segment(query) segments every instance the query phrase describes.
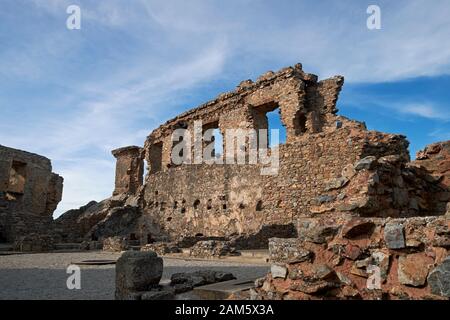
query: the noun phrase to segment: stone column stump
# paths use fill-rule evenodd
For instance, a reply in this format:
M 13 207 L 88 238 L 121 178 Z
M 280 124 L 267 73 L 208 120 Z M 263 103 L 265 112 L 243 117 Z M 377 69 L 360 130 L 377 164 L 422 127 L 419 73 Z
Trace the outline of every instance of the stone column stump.
M 118 300 L 130 300 L 139 299 L 143 292 L 150 291 L 158 285 L 163 273 L 163 259 L 157 256 L 156 252 L 150 251 L 145 252 L 137 251 L 125 251 L 116 263 L 116 285 L 115 298 Z

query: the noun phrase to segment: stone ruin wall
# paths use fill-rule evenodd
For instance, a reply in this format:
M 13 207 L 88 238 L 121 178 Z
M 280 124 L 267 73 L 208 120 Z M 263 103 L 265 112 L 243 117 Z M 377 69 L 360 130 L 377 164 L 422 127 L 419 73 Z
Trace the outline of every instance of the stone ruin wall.
M 31 235 L 42 236 L 51 234 L 52 224 L 53 219 L 52 215 L 62 197 L 63 178 L 56 174 L 52 173 L 52 169 L 50 160 L 42 156 L 23 151 L 10 148 L 0 145 L 0 231 L 3 242 L 14 243 L 25 237 L 31 237 Z
M 232 92 L 221 94 L 215 99 L 176 117 L 151 132 L 142 148 L 135 146 L 120 148 L 112 152 L 117 159 L 115 188 L 112 197 L 92 206 L 71 211 L 56 221 L 63 233 L 69 234 L 71 239 L 100 241 L 105 238 L 116 236 L 145 244 L 157 241 L 171 241 L 181 246 L 187 241 L 193 245 L 200 239 L 230 240 L 238 247 L 260 248 L 268 246 L 268 238 L 275 236 L 286 237 L 296 236 L 296 221 L 301 218 L 327 218 L 345 215 L 368 217 L 407 217 L 444 215 L 448 210 L 449 195 L 447 178 L 442 179 L 442 172 L 448 172 L 447 154 L 431 149 L 424 153 L 423 158 L 410 162 L 407 142 L 405 136 L 366 130 L 365 124 L 337 115 L 336 102 L 344 81 L 340 76 L 318 81 L 316 76 L 304 72 L 299 64 L 274 73 L 269 71 L 254 82 L 245 80 Z M 247 128 L 266 129 L 268 125 L 266 113 L 278 109 L 287 134 L 286 143 L 279 146 L 280 166 L 278 175 L 260 175 L 261 165 L 204 164 L 178 165 L 171 164 L 172 134 L 176 128 L 193 129 L 194 121 L 202 119 L 203 129 L 218 128 L 225 138 L 225 129 Z M 146 178 L 141 179 L 145 159 L 148 165 Z
M 161 226 L 161 233 L 173 238 L 183 235 L 225 236 L 256 233 L 265 225 L 282 225 L 291 224 L 300 217 L 308 217 L 320 213 L 352 212 L 363 215 L 396 217 L 440 214 L 435 211 L 424 190 L 418 196 L 406 190 L 420 181 L 426 187 L 434 188 L 429 181 L 414 176 L 409 182 L 399 181 L 409 159 L 408 143 L 404 136 L 387 134 L 366 130 L 365 125 L 336 115 L 336 102 L 343 83 L 343 77 L 335 77 L 317 82 L 317 76 L 303 73 L 301 65 L 274 73 L 269 72 L 261 77 L 254 83 L 249 80 L 242 82 L 235 91 L 221 95 L 216 99 L 171 120 L 152 132 L 146 141 L 143 152 L 150 168 L 144 186 L 144 214 L 152 217 L 153 223 Z M 205 127 L 218 127 L 224 137 L 226 128 L 267 128 L 268 124 L 265 113 L 279 106 L 280 115 L 287 132 L 286 144 L 280 145 L 280 168 L 277 175 L 260 175 L 260 165 L 190 165 L 172 166 L 170 159 L 170 152 L 172 147 L 171 134 L 178 126 L 192 129 L 194 120 L 202 120 Z M 378 171 L 358 174 L 352 167 L 360 160 L 372 156 L 376 158 L 385 157 L 386 165 L 377 165 Z M 374 175 L 386 180 L 392 175 L 399 176 L 397 188 L 391 181 L 381 181 L 389 184 L 378 188 L 369 186 Z M 424 205 L 420 208 L 416 206 L 409 208 L 410 198 Z M 327 206 L 319 202 L 324 200 L 331 203 Z M 340 179 L 344 179 L 343 186 L 339 185 Z

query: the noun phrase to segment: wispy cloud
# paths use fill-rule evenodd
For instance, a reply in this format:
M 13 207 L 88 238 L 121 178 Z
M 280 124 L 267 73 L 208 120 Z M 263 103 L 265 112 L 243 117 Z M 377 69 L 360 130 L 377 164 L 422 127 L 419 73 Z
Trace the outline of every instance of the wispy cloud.
M 447 125 L 447 127 L 443 128 L 438 128 L 429 133 L 429 136 L 438 141 L 450 140 L 450 130 Z
M 401 113 L 405 114 L 409 114 L 421 117 L 430 119 L 443 120 L 443 121 L 450 120 L 450 110 L 446 109 L 440 109 L 435 106 L 431 104 L 418 104 L 414 103 L 410 104 L 402 105 L 397 108 Z
M 0 141 L 4 144 L 44 154 L 53 160 L 55 170 L 65 177 L 64 199 L 57 212 L 81 205 L 94 198 L 98 200 L 111 194 L 114 175 L 114 160 L 109 153 L 111 149 L 130 144 L 141 145 L 151 129 L 188 106 L 182 103 L 188 89 L 193 96 L 216 80 L 236 81 L 301 61 L 306 70 L 317 73 L 322 77 L 344 73 L 347 83 L 395 81 L 418 76 L 432 76 L 450 73 L 450 16 L 448 1 L 378 1 L 382 11 L 382 31 L 369 31 L 366 27 L 366 8 L 371 2 L 322 1 L 318 3 L 294 1 L 265 2 L 256 0 L 204 1 L 98 0 L 3 0 L 0 15 L 0 40 L 4 48 L 0 52 L 0 106 L 7 117 L 0 118 Z M 433 102 L 397 104 L 386 101 L 398 115 L 412 115 L 426 119 L 449 119 L 448 110 Z M 82 31 L 68 31 L 65 27 L 66 7 L 74 2 L 82 8 Z M 218 91 L 232 89 L 233 84 Z

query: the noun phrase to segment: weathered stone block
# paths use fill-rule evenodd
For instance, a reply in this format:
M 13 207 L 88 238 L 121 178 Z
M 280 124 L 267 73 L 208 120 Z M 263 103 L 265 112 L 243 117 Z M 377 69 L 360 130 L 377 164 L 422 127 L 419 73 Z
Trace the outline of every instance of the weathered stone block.
M 448 256 L 443 262 L 432 271 L 430 273 L 428 277 L 428 282 L 430 286 L 432 294 L 440 295 L 446 297 L 450 297 L 450 256 Z
M 157 257 L 156 253 L 150 251 L 146 252 L 134 251 L 126 251 L 118 260 L 116 264 L 116 299 L 123 299 L 129 292 L 138 291 L 149 291 L 150 289 L 158 284 L 162 276 L 163 268 L 163 258 Z
M 403 225 L 396 223 L 387 223 L 384 229 L 384 239 L 388 248 L 393 249 L 400 249 L 405 248 L 405 242 L 404 229 Z
M 269 255 L 271 262 L 286 263 L 298 263 L 310 260 L 312 256 L 310 251 L 301 247 L 302 241 L 298 239 L 271 238 L 269 241 Z
M 171 300 L 175 299 L 175 293 L 173 289 L 171 288 L 164 288 L 161 290 L 157 290 L 157 289 L 145 292 L 141 295 L 141 300 Z
M 413 254 L 409 254 L 405 256 L 401 256 L 399 259 L 398 268 L 398 279 L 400 283 L 416 287 L 424 285 L 426 281 L 429 270 L 434 261 L 423 253 L 417 253 Z
M 365 169 L 367 170 L 372 169 L 376 162 L 376 157 L 374 156 L 368 156 L 356 162 L 354 167 L 357 171 Z
M 341 177 L 333 179 L 329 181 L 328 181 L 325 187 L 325 191 L 328 191 L 341 188 L 345 186 L 349 181 L 349 179 L 345 177 Z
M 237 279 L 232 275 L 234 274 L 219 271 L 207 270 L 203 270 L 190 273 L 176 273 L 172 274 L 171 279 L 170 285 L 175 289 L 175 293 L 180 293 L 185 292 L 191 290 L 195 287 L 225 281 Z
M 281 278 L 285 279 L 287 275 L 288 271 L 286 267 L 281 265 L 275 264 L 274 263 L 271 267 L 271 273 L 273 278 Z

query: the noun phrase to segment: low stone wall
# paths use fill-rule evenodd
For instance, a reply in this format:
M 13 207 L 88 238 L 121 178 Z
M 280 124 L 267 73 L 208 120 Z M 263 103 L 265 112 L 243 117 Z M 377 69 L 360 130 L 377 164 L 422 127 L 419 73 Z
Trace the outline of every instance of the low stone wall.
M 155 252 L 159 255 L 161 256 L 167 254 L 174 253 L 178 253 L 182 252 L 180 248 L 174 243 L 170 242 L 154 242 L 156 243 L 148 244 L 144 245 L 141 249 L 141 251 L 151 251 Z
M 126 237 L 122 237 L 116 236 L 118 237 L 109 237 L 104 239 L 103 242 L 103 251 L 115 252 L 119 252 L 123 251 L 128 250 L 129 247 L 128 242 Z
M 251 295 L 255 299 L 448 299 L 450 295 L 450 218 L 446 216 L 395 219 L 342 217 L 333 219 L 301 219 L 298 228 L 299 237 L 294 239 L 271 238 L 269 243 L 270 257 L 272 263 L 271 272 L 263 279 L 256 281 L 257 290 Z
M 13 245 L 14 251 L 27 252 L 45 252 L 53 250 L 55 246 L 54 238 L 50 235 L 34 233 L 17 238 Z
M 209 240 L 207 241 L 200 241 L 195 244 L 190 250 L 189 255 L 192 256 L 202 258 L 220 257 L 225 256 L 235 256 L 239 254 L 234 247 L 230 246 L 228 242 L 224 241 Z

